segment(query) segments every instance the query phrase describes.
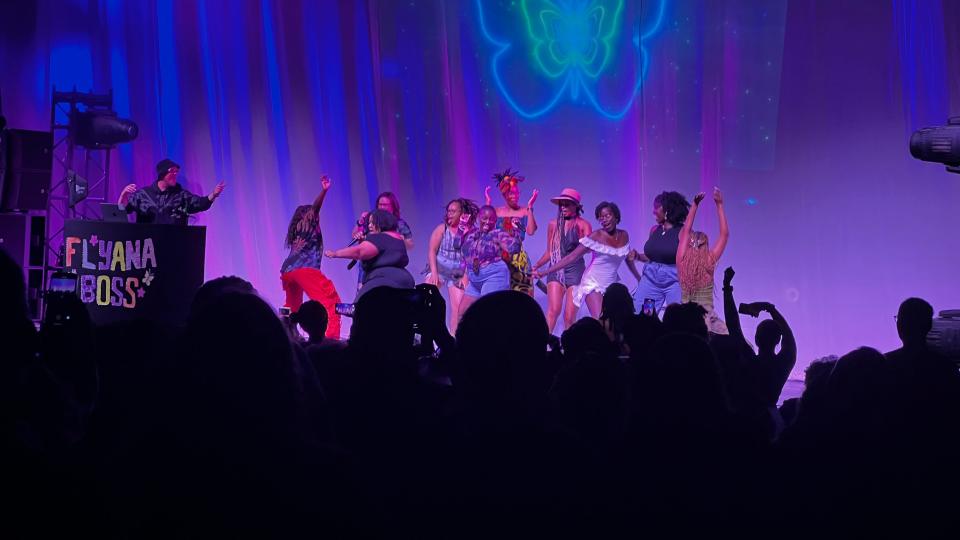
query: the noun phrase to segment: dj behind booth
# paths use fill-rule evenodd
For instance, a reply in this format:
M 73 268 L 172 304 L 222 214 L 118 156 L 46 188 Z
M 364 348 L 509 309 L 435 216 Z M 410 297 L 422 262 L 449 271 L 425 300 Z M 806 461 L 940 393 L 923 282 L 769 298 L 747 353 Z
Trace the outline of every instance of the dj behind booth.
M 205 226 L 187 226 L 187 215 L 208 210 L 226 186 L 221 181 L 208 196 L 194 195 L 176 182 L 180 166 L 167 158 L 157 164 L 157 180 L 149 186 L 139 189 L 133 183 L 125 187 L 117 203 L 102 203 L 103 221 L 67 220 L 64 226 L 63 272 L 58 272 L 51 281 L 51 290 L 58 286 L 68 290 L 73 284 L 67 283 L 71 278 L 76 280 L 75 291 L 87 307 L 95 324 L 140 318 L 170 321 L 179 321 L 185 318 L 194 294 L 204 281 Z M 129 223 L 128 214 L 136 213 L 136 223 Z
M 130 213 L 136 212 L 136 223 L 168 224 L 187 225 L 187 215 L 208 210 L 225 187 L 225 182 L 220 182 L 208 196 L 198 196 L 188 191 L 176 182 L 181 166 L 169 159 L 165 159 L 156 164 L 157 180 L 151 185 L 138 190 L 135 184 L 128 184 L 121 193 L 116 207 Z

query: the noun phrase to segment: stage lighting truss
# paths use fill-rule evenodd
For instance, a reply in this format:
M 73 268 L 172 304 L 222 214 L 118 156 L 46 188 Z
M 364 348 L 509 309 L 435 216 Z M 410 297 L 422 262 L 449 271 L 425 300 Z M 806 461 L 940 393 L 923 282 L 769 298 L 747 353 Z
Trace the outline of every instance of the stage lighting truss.
M 60 254 L 63 242 L 64 222 L 69 219 L 100 219 L 100 203 L 111 200 L 109 181 L 111 166 L 111 150 L 116 144 L 129 141 L 136 137 L 136 125 L 128 120 L 118 119 L 112 108 L 113 98 L 112 91 L 106 94 L 83 93 L 76 90 L 63 92 L 53 89 L 51 104 L 51 130 L 54 139 L 52 171 L 47 206 L 44 267 L 45 284 L 51 274 L 62 265 Z

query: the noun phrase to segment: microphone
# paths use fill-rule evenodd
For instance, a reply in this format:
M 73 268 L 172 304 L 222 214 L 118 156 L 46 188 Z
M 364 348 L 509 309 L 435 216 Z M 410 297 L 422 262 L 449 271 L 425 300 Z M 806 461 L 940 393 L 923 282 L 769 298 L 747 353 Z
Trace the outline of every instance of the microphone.
M 357 220 L 356 224 L 365 233 L 359 238 L 352 238 L 350 242 L 347 247 L 351 247 L 361 242 L 366 234 L 365 232 L 368 225 L 369 216 L 371 212 L 366 212 Z M 356 258 L 348 263 L 347 270 L 352 270 L 356 265 L 358 261 Z
M 348 262 L 347 271 L 351 270 L 355 267 L 357 263 L 357 259 L 352 259 L 349 264 Z M 353 246 L 357 244 L 361 241 L 361 239 L 353 238 L 347 247 L 349 247 Z

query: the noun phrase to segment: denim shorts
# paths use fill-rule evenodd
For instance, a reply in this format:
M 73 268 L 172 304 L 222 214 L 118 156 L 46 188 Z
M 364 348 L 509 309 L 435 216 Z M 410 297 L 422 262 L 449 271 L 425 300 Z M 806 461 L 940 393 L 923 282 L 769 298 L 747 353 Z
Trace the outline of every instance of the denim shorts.
M 510 272 L 505 262 L 501 261 L 496 261 L 480 268 L 479 273 L 474 273 L 472 268 L 467 268 L 468 283 L 464 290 L 464 294 L 474 297 L 479 297 L 493 292 L 510 289 Z
M 676 265 L 657 263 L 651 262 L 644 265 L 642 277 L 634 294 L 634 301 L 635 307 L 638 311 L 642 309 L 644 299 L 649 298 L 654 300 L 657 313 L 668 304 L 681 302 L 681 292 Z

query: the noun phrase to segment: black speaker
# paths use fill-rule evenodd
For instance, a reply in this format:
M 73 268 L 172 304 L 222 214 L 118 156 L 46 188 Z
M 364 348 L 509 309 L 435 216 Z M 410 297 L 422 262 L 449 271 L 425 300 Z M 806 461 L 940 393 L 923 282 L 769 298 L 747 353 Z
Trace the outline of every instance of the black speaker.
M 28 258 L 27 246 L 28 242 L 27 234 L 28 216 L 24 214 L 16 213 L 0 213 L 0 247 L 22 267 L 27 266 Z
M 5 134 L 6 157 L 4 182 L 0 182 L 3 187 L 2 199 L 0 199 L 0 210 L 45 210 L 50 186 L 53 157 L 53 136 L 51 132 L 10 129 Z
M 45 241 L 45 216 L 37 213 L 30 214 L 1 212 L 0 217 L 0 248 L 7 252 L 23 269 L 26 282 L 27 303 L 32 318 L 39 319 L 40 313 L 40 301 L 44 287 L 44 253 L 46 248 Z

